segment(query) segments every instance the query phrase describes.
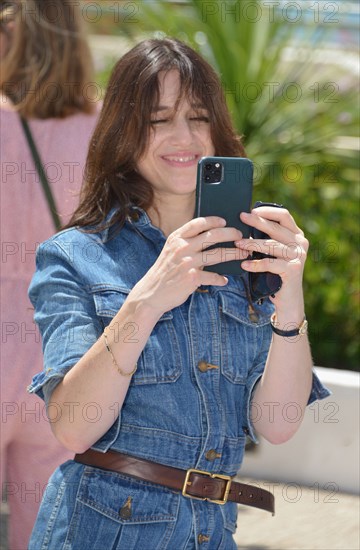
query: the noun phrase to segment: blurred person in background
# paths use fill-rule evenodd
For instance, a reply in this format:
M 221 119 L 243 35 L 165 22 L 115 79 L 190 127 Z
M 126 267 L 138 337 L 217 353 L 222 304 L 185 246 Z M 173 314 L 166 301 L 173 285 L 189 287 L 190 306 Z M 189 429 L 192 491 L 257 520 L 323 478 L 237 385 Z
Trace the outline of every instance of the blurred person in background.
M 98 105 L 89 92 L 95 88 L 91 81 L 93 74 L 91 54 L 81 27 L 80 14 L 75 3 L 64 0 L 53 0 L 48 4 L 40 0 L 28 0 L 15 2 L 0 2 L 0 56 L 2 68 L 0 78 L 1 228 L 2 253 L 1 270 L 1 321 L 2 335 L 1 358 L 1 399 L 3 406 L 1 433 L 1 488 L 7 497 L 10 510 L 9 531 L 9 546 L 11 550 L 25 550 L 46 482 L 54 468 L 70 456 L 68 451 L 53 438 L 44 409 L 34 407 L 33 399 L 26 393 L 26 382 L 41 368 L 42 358 L 40 338 L 33 322 L 33 311 L 26 292 L 35 267 L 35 250 L 38 243 L 51 236 L 55 230 L 54 223 L 20 118 L 26 119 L 38 151 L 57 206 L 60 224 L 66 223 L 76 206 L 90 137 L 97 119 Z

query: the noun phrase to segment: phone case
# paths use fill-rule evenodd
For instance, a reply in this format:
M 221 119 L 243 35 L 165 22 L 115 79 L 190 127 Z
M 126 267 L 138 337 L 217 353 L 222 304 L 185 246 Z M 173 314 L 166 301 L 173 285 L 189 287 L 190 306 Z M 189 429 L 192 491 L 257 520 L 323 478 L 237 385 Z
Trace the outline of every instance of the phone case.
M 260 303 L 268 296 L 272 296 L 282 287 L 282 280 L 280 276 L 269 272 L 259 272 L 255 273 L 249 272 L 249 278 L 250 294 L 253 301 Z M 251 237 L 255 239 L 266 239 L 270 237 L 267 234 L 255 228 L 251 228 Z M 257 201 L 253 207 L 254 208 L 259 208 L 263 206 L 269 206 L 281 208 L 283 206 L 276 203 L 272 203 Z M 273 258 L 275 257 L 255 251 L 252 254 L 252 259 L 260 259 L 268 257 Z
M 203 157 L 198 164 L 195 217 L 218 216 L 225 218 L 228 227 L 234 227 L 239 229 L 246 239 L 250 236 L 250 227 L 242 222 L 239 216 L 242 211 L 249 212 L 252 199 L 253 163 L 248 158 L 230 157 Z M 213 265 L 204 267 L 205 270 L 225 275 L 242 275 L 241 260 L 230 260 Z M 221 247 L 226 248 L 235 248 L 233 242 L 213 244 L 205 250 Z M 214 171 L 208 168 L 214 164 Z M 215 168 L 217 163 L 219 167 Z

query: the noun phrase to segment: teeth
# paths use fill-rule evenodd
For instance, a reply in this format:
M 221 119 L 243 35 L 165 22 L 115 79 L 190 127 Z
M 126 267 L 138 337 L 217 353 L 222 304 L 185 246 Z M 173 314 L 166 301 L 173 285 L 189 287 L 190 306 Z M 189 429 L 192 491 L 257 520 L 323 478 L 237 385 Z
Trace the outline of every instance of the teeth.
M 174 156 L 167 156 L 166 158 L 171 161 L 179 162 L 183 162 L 183 163 L 195 160 L 196 156 L 195 155 L 191 155 L 191 156 L 182 157 Z

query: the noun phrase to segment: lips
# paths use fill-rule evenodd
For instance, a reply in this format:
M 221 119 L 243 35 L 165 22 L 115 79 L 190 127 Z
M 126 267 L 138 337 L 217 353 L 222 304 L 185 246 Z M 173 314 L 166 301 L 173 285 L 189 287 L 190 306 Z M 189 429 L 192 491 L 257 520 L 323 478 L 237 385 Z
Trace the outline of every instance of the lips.
M 192 166 L 197 163 L 199 156 L 199 155 L 191 153 L 176 153 L 178 154 L 174 154 L 164 155 L 163 154 L 162 159 L 168 163 L 169 163 L 174 166 Z

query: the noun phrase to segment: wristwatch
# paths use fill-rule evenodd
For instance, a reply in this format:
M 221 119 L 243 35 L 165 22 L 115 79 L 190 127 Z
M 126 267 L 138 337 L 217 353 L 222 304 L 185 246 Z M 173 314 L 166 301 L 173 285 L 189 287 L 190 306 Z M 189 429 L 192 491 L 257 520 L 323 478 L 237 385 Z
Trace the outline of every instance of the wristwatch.
M 307 333 L 308 327 L 308 322 L 305 316 L 303 320 L 300 325 L 296 328 L 291 330 L 281 330 L 275 326 L 276 319 L 276 315 L 277 314 L 273 313 L 270 319 L 271 329 L 272 327 L 273 332 L 280 336 L 284 337 L 288 337 L 301 336 Z

